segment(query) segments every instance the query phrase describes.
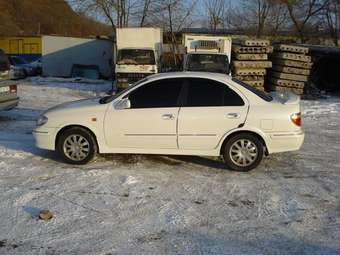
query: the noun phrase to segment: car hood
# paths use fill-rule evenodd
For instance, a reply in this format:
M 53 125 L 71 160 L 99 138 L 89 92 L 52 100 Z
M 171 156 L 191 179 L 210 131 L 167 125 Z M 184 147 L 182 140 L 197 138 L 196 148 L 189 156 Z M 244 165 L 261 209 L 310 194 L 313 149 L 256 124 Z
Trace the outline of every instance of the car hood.
M 48 110 L 43 113 L 46 114 L 47 114 L 59 112 L 63 112 L 69 110 L 80 110 L 84 109 L 95 108 L 101 106 L 102 106 L 99 102 L 99 101 L 101 97 L 95 97 L 93 98 L 85 99 L 69 102 L 63 103 L 48 109 Z

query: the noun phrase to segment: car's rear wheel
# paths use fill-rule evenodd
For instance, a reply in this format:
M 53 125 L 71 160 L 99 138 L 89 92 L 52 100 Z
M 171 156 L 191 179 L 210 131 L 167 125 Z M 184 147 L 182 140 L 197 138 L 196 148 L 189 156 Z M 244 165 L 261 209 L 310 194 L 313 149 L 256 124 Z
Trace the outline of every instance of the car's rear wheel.
M 257 167 L 260 163 L 263 157 L 264 151 L 263 143 L 254 135 L 246 133 L 241 134 L 243 133 L 232 136 L 225 145 L 223 155 L 224 160 L 228 167 L 233 170 L 240 171 L 249 171 Z
M 57 150 L 59 154 L 64 161 L 68 163 L 82 165 L 80 164 L 85 164 L 91 161 L 95 156 L 98 150 L 97 145 L 95 139 L 91 133 L 85 129 L 76 127 L 72 128 L 66 130 L 62 132 L 58 139 L 57 144 Z

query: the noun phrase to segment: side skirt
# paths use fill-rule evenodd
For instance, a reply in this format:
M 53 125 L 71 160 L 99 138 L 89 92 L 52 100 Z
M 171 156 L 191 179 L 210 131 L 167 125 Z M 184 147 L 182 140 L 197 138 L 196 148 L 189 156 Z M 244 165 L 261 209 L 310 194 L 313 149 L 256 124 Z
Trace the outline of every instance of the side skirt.
M 201 156 L 220 156 L 220 151 L 218 150 L 211 150 L 207 151 L 197 150 L 188 150 L 168 149 L 146 149 L 126 148 L 113 148 L 115 149 L 110 148 L 109 150 L 101 150 L 100 153 L 103 154 L 112 154 L 116 153 L 127 154 L 149 154 L 170 155 L 180 155 Z

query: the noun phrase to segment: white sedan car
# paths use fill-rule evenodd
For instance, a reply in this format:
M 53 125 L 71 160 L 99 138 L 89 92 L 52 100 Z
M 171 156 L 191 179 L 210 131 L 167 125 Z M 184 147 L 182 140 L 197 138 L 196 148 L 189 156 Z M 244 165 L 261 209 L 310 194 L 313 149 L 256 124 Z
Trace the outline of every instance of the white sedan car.
M 229 168 L 240 171 L 248 171 L 256 167 L 260 162 L 264 154 L 274 153 L 297 150 L 301 147 L 304 139 L 304 133 L 301 128 L 300 98 L 292 94 L 267 94 L 223 74 L 192 72 L 157 74 L 140 81 L 131 87 L 114 96 L 108 96 L 77 101 L 63 104 L 50 109 L 41 115 L 37 122 L 37 126 L 33 133 L 36 141 L 36 146 L 43 149 L 56 150 L 66 162 L 74 164 L 84 164 L 92 160 L 97 153 L 126 153 L 149 154 L 223 156 L 222 157 Z

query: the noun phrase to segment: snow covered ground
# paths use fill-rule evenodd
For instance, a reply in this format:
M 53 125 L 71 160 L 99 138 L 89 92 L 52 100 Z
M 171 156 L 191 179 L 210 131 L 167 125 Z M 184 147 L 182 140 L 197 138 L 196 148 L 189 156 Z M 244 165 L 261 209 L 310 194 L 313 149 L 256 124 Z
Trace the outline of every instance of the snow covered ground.
M 320 254 L 331 255 L 340 253 L 340 96 L 316 101 L 303 101 L 304 125 L 306 140 L 301 151 L 268 156 L 257 169 L 248 173 L 230 172 L 219 161 L 197 157 L 185 157 L 114 155 L 98 158 L 97 161 L 85 166 L 71 166 L 60 162 L 53 153 L 36 149 L 33 144 L 32 131 L 34 121 L 43 110 L 60 103 L 99 94 L 110 88 L 110 84 L 100 82 L 95 84 L 39 80 L 34 79 L 22 83 L 19 87 L 21 102 L 19 107 L 9 112 L 0 112 L 0 254 L 209 254 Z M 36 213 L 41 209 L 49 209 L 55 217 L 49 221 L 37 220 Z

